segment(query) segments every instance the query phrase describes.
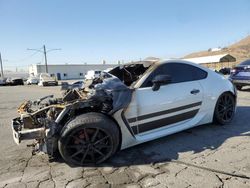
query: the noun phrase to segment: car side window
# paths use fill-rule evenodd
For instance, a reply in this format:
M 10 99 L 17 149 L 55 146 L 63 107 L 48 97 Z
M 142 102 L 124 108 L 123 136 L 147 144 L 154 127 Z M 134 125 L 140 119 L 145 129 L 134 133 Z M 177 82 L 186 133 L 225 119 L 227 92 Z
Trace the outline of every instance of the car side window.
M 162 65 L 161 65 L 149 75 L 149 76 L 142 85 L 141 87 L 152 87 L 153 84 L 152 81 L 157 75 L 170 75 L 172 80 L 171 83 L 176 83 L 192 81 L 204 79 L 207 77 L 207 72 L 197 67 L 190 65 L 182 63 L 166 63 Z

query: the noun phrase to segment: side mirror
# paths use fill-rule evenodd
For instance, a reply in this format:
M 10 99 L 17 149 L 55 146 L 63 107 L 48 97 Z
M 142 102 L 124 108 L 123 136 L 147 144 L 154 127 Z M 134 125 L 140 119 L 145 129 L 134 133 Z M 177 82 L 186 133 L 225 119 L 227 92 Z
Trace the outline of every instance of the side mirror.
M 152 88 L 153 91 L 155 91 L 159 90 L 161 85 L 166 85 L 170 83 L 171 83 L 171 76 L 169 75 L 157 75 L 152 81 L 153 85 Z

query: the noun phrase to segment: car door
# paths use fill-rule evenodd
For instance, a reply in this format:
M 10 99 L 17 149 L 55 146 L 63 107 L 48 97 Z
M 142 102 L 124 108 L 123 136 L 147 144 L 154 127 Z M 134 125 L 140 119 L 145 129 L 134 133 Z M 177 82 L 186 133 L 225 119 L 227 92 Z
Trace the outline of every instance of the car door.
M 152 72 L 141 86 L 134 91 L 133 97 L 131 103 L 132 106 L 127 109 L 130 109 L 125 115 L 130 126 L 134 133 L 135 134 L 146 134 L 179 125 L 184 124 L 194 118 L 198 112 L 202 104 L 203 90 L 198 80 L 194 75 L 195 71 L 193 70 L 193 66 L 185 64 L 179 63 L 168 63 L 161 65 Z M 157 75 L 170 75 L 172 79 L 171 83 L 166 85 L 162 85 L 159 90 L 155 91 L 152 90 L 152 79 Z M 131 114 L 137 114 L 132 117 L 131 118 Z

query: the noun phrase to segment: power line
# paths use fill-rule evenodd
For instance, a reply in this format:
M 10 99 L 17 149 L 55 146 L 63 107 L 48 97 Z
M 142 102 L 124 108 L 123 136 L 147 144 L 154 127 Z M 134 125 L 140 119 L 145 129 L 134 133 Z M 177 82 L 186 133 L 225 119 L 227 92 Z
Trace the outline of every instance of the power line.
M 12 59 L 7 59 L 6 61 L 11 62 L 15 62 L 13 63 L 18 62 L 22 62 L 27 60 L 28 59 L 29 59 L 38 53 L 40 52 L 34 52 L 34 53 L 26 57 L 19 59 L 14 60 Z M 6 60 L 2 60 L 4 61 Z
M 46 73 L 48 73 L 48 68 L 47 57 L 47 53 L 53 51 L 58 50 L 62 50 L 60 48 L 47 50 L 46 49 L 45 45 L 43 45 L 43 50 L 40 49 L 42 48 L 38 49 L 29 49 L 29 48 L 26 50 L 32 50 L 38 52 L 36 53 L 40 52 L 44 54 L 45 65 Z

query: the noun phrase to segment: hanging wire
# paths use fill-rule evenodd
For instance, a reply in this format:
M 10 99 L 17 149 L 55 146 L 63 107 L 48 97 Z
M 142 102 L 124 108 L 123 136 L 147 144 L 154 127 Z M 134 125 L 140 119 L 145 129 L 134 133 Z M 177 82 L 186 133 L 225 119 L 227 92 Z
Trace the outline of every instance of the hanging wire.
M 28 56 L 24 58 L 17 60 L 9 60 L 8 58 L 8 62 L 22 62 L 27 60 L 34 56 L 38 53 L 39 53 L 39 51 L 35 51 L 35 52 Z

